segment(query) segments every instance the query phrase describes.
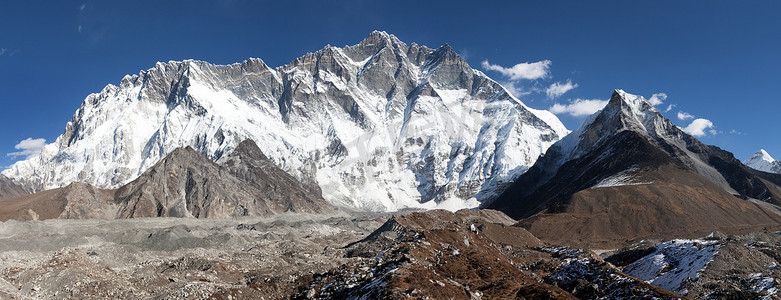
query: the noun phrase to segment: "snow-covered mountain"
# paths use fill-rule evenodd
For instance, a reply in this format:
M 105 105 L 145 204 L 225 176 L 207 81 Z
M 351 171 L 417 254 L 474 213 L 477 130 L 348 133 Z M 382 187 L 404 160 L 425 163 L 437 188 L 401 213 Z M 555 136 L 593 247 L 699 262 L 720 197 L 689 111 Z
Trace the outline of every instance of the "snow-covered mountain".
M 781 161 L 776 160 L 772 157 L 763 149 L 760 150 L 751 156 L 751 157 L 744 161 L 744 164 L 754 169 L 766 172 L 772 173 L 781 174 Z
M 567 130 L 553 114 L 527 107 L 496 82 L 471 67 L 447 44 L 435 49 L 402 42 L 392 35 L 375 31 L 357 45 L 338 48 L 329 46 L 299 58 L 285 66 L 271 68 L 258 58 L 230 65 L 218 65 L 192 60 L 156 64 L 153 68 L 122 79 L 118 86 L 108 85 L 99 93 L 89 95 L 54 143 L 46 145 L 40 155 L 14 164 L 2 174 L 34 191 L 64 186 L 74 181 L 86 182 L 101 188 L 115 188 L 134 179 L 177 147 L 190 146 L 214 161 L 230 153 L 240 141 L 251 137 L 272 161 L 306 184 L 320 186 L 325 198 L 334 204 L 372 210 L 390 210 L 406 207 L 475 207 L 483 200 L 495 197 L 506 184 L 525 171 L 552 144 L 567 134 Z
M 605 108 L 588 118 L 581 127 L 554 144 L 534 165 L 487 207 L 501 210 L 512 217 L 525 219 L 519 223 L 540 238 L 563 242 L 610 247 L 619 245 L 629 239 L 640 237 L 670 238 L 677 236 L 694 236 L 716 230 L 730 230 L 742 227 L 762 228 L 763 224 L 781 224 L 781 217 L 777 209 L 781 202 L 781 178 L 749 169 L 728 152 L 713 146 L 706 145 L 676 126 L 643 97 L 616 90 Z

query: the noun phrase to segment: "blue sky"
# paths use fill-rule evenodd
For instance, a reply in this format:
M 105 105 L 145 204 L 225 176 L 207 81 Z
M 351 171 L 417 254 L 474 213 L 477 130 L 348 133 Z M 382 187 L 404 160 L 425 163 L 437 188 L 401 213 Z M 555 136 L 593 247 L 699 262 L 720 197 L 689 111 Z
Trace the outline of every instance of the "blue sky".
M 8 165 L 35 150 L 41 138 L 53 143 L 88 93 L 99 92 L 107 83 L 117 84 L 123 76 L 151 68 L 158 61 L 197 59 L 225 65 L 257 56 L 273 67 L 283 65 L 302 55 L 329 45 L 339 46 L 356 44 L 373 30 L 386 30 L 405 42 L 437 47 L 448 42 L 474 67 L 510 87 L 529 106 L 542 109 L 554 108 L 568 129 L 575 129 L 585 117 L 571 115 L 591 111 L 618 88 L 662 101 L 657 107 L 679 126 L 703 125 L 701 140 L 732 152 L 742 160 L 761 148 L 781 158 L 781 1 L 597 1 L 515 1 L 484 3 L 477 1 L 229 1 L 4 1 L 0 2 L 0 124 L 0 153 L 17 153 L 0 155 L 0 167 Z

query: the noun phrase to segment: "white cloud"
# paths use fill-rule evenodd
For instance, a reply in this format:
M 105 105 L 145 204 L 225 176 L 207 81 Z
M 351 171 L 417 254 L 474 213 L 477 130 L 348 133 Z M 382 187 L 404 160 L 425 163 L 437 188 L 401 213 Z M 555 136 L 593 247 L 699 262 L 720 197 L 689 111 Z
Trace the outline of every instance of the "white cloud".
M 82 25 L 79 25 L 77 29 L 79 33 L 82 33 Z
M 83 11 L 86 7 L 86 3 L 84 4 L 82 4 L 79 9 L 81 11 Z
M 670 104 L 665 110 L 664 112 L 666 113 L 672 110 L 676 105 L 674 104 Z
M 482 62 L 482 67 L 487 70 L 497 71 L 498 72 L 512 80 L 520 80 L 524 79 L 529 80 L 533 80 L 546 78 L 550 76 L 550 66 L 552 62 L 550 60 L 546 60 L 530 63 L 526 62 L 517 64 L 511 68 L 507 68 L 497 65 L 492 65 L 486 60 Z
M 556 103 L 548 110 L 555 114 L 569 114 L 573 116 L 579 116 L 590 115 L 595 113 L 605 107 L 609 101 L 608 100 L 588 99 L 577 99 L 568 104 L 564 104 Z
M 32 139 L 34 138 L 28 138 L 23 140 L 13 147 L 19 151 L 6 154 L 13 158 L 20 156 L 24 156 L 27 158 L 39 154 L 46 143 L 46 140 L 42 138 Z
M 651 96 L 651 98 L 647 100 L 654 106 L 660 105 L 661 104 L 666 100 L 667 96 L 665 93 L 656 93 Z
M 568 79 L 566 83 L 557 82 L 552 84 L 546 89 L 546 93 L 548 98 L 552 99 L 556 98 L 577 87 L 578 87 L 578 83 L 572 83 L 572 81 Z
M 680 120 L 686 120 L 693 119 L 696 117 L 686 112 L 680 111 L 677 113 L 677 118 Z
M 7 51 L 7 49 L 5 48 L 0 48 L 0 56 L 4 55 Z
M 713 124 L 710 120 L 699 118 L 692 121 L 687 127 L 683 128 L 684 131 L 694 136 L 700 137 L 706 135 L 705 129 L 713 129 Z M 711 130 L 711 134 L 715 134 L 713 130 Z
M 523 88 L 519 87 L 513 82 L 509 81 L 511 82 L 502 82 L 501 85 L 514 96 L 517 98 L 520 98 L 524 96 L 528 95 L 532 93 L 532 91 L 524 90 Z

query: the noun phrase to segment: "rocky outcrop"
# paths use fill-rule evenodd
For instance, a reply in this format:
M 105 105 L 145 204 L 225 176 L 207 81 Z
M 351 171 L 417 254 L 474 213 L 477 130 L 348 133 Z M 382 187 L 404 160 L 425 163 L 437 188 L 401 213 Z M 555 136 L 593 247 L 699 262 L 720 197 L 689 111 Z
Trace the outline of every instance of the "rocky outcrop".
M 676 299 L 680 296 L 626 275 L 600 258 L 578 249 L 548 247 L 524 229 L 507 225 L 515 222 L 500 212 L 488 210 L 463 210 L 455 213 L 439 210 L 395 216 L 366 238 L 346 247 L 346 256 L 352 256 L 354 261 L 332 269 L 312 275 L 292 298 L 297 299 L 346 299 L 350 298 L 381 299 L 417 298 L 476 299 L 610 299 L 632 298 L 638 295 L 666 299 Z
M 220 165 L 226 168 L 233 176 L 250 185 L 254 198 L 271 203 L 282 211 L 287 212 L 303 212 L 320 213 L 330 211 L 332 206 L 324 200 L 320 188 L 316 185 L 305 185 L 278 167 L 263 154 L 254 141 L 248 139 L 240 143 L 231 154 L 219 161 Z
M 117 190 L 116 201 L 120 206 L 118 217 L 123 218 L 148 217 L 181 217 L 214 218 L 253 215 L 265 215 L 282 210 L 279 206 L 271 205 L 267 202 L 254 199 L 254 190 L 247 184 L 234 177 L 224 168 L 209 160 L 192 148 L 187 147 L 176 150 L 144 173 L 140 177 Z

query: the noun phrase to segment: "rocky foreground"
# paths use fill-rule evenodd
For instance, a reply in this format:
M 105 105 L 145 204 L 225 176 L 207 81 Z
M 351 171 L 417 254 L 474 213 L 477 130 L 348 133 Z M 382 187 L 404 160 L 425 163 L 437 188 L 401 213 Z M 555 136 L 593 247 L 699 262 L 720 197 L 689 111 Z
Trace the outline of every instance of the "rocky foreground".
M 704 298 L 777 299 L 778 266 L 781 259 L 781 233 L 760 232 L 730 237 L 717 233 L 700 240 L 644 241 L 623 249 L 597 252 L 549 244 L 538 239 L 501 212 L 490 210 L 465 210 L 456 212 L 434 211 L 391 214 L 336 211 L 325 215 L 291 213 L 273 216 L 238 219 L 203 220 L 183 218 L 156 218 L 121 220 L 80 220 L 8 221 L 0 224 L 0 299 L 208 299 L 371 299 L 375 298 L 456 299 L 613 299 L 642 298 L 653 299 Z

